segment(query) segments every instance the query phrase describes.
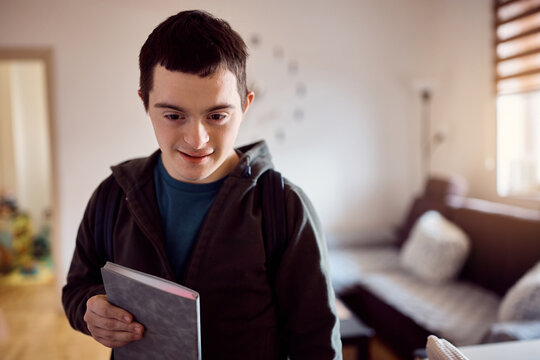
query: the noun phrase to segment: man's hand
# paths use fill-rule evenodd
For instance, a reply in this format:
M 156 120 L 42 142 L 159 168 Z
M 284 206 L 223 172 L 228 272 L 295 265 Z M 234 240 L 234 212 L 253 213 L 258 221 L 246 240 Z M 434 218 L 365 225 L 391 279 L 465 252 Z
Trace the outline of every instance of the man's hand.
M 141 339 L 143 334 L 144 328 L 140 323 L 133 321 L 133 316 L 128 312 L 118 307 L 111 305 L 107 300 L 106 295 L 96 295 L 87 300 L 87 308 L 84 319 L 91 334 L 94 339 L 105 346 L 112 348 L 123 346 L 135 340 Z

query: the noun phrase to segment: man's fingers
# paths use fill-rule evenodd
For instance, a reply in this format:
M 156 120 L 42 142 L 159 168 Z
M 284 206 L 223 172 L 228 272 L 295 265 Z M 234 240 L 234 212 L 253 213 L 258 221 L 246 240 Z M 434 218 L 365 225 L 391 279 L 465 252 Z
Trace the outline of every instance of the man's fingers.
M 106 346 L 112 348 L 123 346 L 133 341 L 141 339 L 141 335 L 136 335 L 130 332 L 122 332 L 114 331 L 116 332 L 109 331 L 102 329 L 96 328 L 91 332 L 94 339 Z
M 107 300 L 106 296 L 102 295 L 98 295 L 91 298 L 87 301 L 87 310 L 84 316 L 84 319 L 93 338 L 104 345 L 112 348 L 124 345 L 134 340 L 138 340 L 143 336 L 144 328 L 140 323 L 133 321 L 133 317 L 126 311 L 110 304 Z
M 94 327 L 99 328 L 106 330 L 113 331 L 127 331 L 136 330 L 132 327 L 130 328 L 131 325 L 113 318 L 104 317 L 92 312 L 88 312 L 85 318 L 86 322 Z
M 142 334 L 144 330 L 143 325 L 139 323 L 134 321 L 130 323 L 126 323 L 118 320 L 114 318 L 109 318 L 101 316 L 91 311 L 87 311 L 84 316 L 84 320 L 86 321 L 87 325 L 96 328 L 112 331 L 122 331 L 134 333 L 138 334 Z
M 102 317 L 111 318 L 116 319 L 125 323 L 130 323 L 133 319 L 132 315 L 124 309 L 117 307 L 109 303 L 105 295 L 97 295 L 90 298 L 87 302 L 87 309 L 92 312 Z
M 123 309 L 115 306 L 107 302 L 108 306 L 104 307 L 104 309 L 103 316 L 109 318 L 113 318 L 123 322 L 127 324 L 131 323 L 133 319 L 132 315 L 130 313 Z
M 141 339 L 143 335 L 143 329 L 142 325 L 135 323 L 128 325 L 125 324 L 113 319 L 114 322 L 120 325 L 118 327 L 114 324 L 109 323 L 106 318 L 105 321 L 91 321 L 87 322 L 87 325 L 92 337 L 102 344 L 112 348 L 124 345 L 132 341 Z M 119 327 L 124 327 L 126 330 L 118 330 Z M 100 326 L 108 326 L 111 328 L 104 328 Z

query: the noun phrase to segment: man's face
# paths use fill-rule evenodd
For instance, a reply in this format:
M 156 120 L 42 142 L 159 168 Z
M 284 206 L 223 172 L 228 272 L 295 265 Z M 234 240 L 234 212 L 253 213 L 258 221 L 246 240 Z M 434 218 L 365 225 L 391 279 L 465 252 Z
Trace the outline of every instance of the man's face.
M 170 71 L 159 65 L 154 68 L 153 88 L 149 93 L 149 105 L 148 110 L 159 146 L 162 152 L 162 161 L 168 173 L 177 180 L 190 183 L 207 183 L 219 180 L 230 172 L 237 164 L 238 158 L 233 148 L 241 121 L 253 98 L 253 93 L 248 94 L 244 109 L 241 105 L 241 100 L 237 90 L 237 80 L 233 73 L 228 70 L 219 70 L 211 76 L 202 78 L 198 76 L 177 71 Z

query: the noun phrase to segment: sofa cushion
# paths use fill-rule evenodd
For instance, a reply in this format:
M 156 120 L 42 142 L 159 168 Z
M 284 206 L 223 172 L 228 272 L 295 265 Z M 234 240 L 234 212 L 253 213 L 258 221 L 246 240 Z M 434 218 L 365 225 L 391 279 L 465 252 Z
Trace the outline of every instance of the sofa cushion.
M 423 280 L 436 283 L 443 282 L 455 277 L 461 269 L 468 254 L 469 248 L 469 240 L 467 236 L 461 229 L 451 222 L 446 219 L 439 213 L 435 211 L 428 211 L 419 218 L 401 251 L 400 260 L 403 267 Z
M 413 201 L 397 231 L 397 243 L 400 247 L 406 241 L 412 228 L 420 216 L 427 211 L 432 210 L 436 210 L 446 217 L 450 207 L 462 202 L 467 192 L 468 186 L 466 182 L 462 177 L 456 175 L 443 178 L 441 177 L 431 176 L 426 182 L 423 194 L 422 194 Z
M 431 333 L 445 338 L 459 346 L 475 344 L 481 341 L 497 318 L 497 313 L 500 303 L 500 298 L 495 294 L 471 283 L 463 281 L 451 281 L 441 284 L 433 284 L 420 281 L 413 275 L 393 270 L 389 270 L 365 275 L 361 280 L 361 286 L 377 297 L 420 325 Z M 401 332 L 406 332 L 409 330 L 402 327 Z
M 429 360 L 468 360 L 468 358 L 457 348 L 451 343 L 445 339 L 441 339 L 433 335 L 430 335 L 427 341 L 426 350 Z
M 426 212 L 432 210 L 437 211 L 446 217 L 450 210 L 450 209 L 446 203 L 437 199 L 436 200 L 420 197 L 415 199 L 411 205 L 401 226 L 398 227 L 397 232 L 397 245 L 402 246 L 409 237 L 413 227 L 419 218 Z
M 499 321 L 521 321 L 540 320 L 540 261 L 522 277 L 508 292 L 504 297 L 499 310 Z

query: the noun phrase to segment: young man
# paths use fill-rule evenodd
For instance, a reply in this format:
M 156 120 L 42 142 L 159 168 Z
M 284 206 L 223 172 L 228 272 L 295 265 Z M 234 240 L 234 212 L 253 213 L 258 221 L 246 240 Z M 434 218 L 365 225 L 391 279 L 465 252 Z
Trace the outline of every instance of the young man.
M 131 160 L 112 167 L 112 174 L 97 188 L 89 202 L 78 233 L 75 251 L 63 294 L 63 305 L 72 326 L 113 349 L 144 337 L 144 324 L 137 323 L 129 312 L 108 303 L 99 270 L 107 260 L 180 283 L 200 292 L 202 352 L 204 359 L 280 359 L 286 355 L 293 359 L 341 359 L 341 345 L 333 295 L 327 272 L 325 244 L 318 219 L 308 199 L 300 189 L 287 181 L 284 187 L 287 218 L 287 246 L 281 257 L 274 281 L 269 280 L 266 259 L 259 176 L 272 167 L 270 154 L 264 142 L 233 149 L 241 122 L 255 95 L 246 88 L 246 46 L 241 38 L 226 22 L 201 11 L 185 11 L 169 18 L 152 32 L 140 52 L 140 96 L 150 117 L 160 149 L 147 158 Z M 107 220 L 98 209 L 103 202 L 114 201 L 108 198 L 116 187 L 123 194 L 117 209 Z M 111 255 L 104 251 L 103 222 L 113 222 Z

